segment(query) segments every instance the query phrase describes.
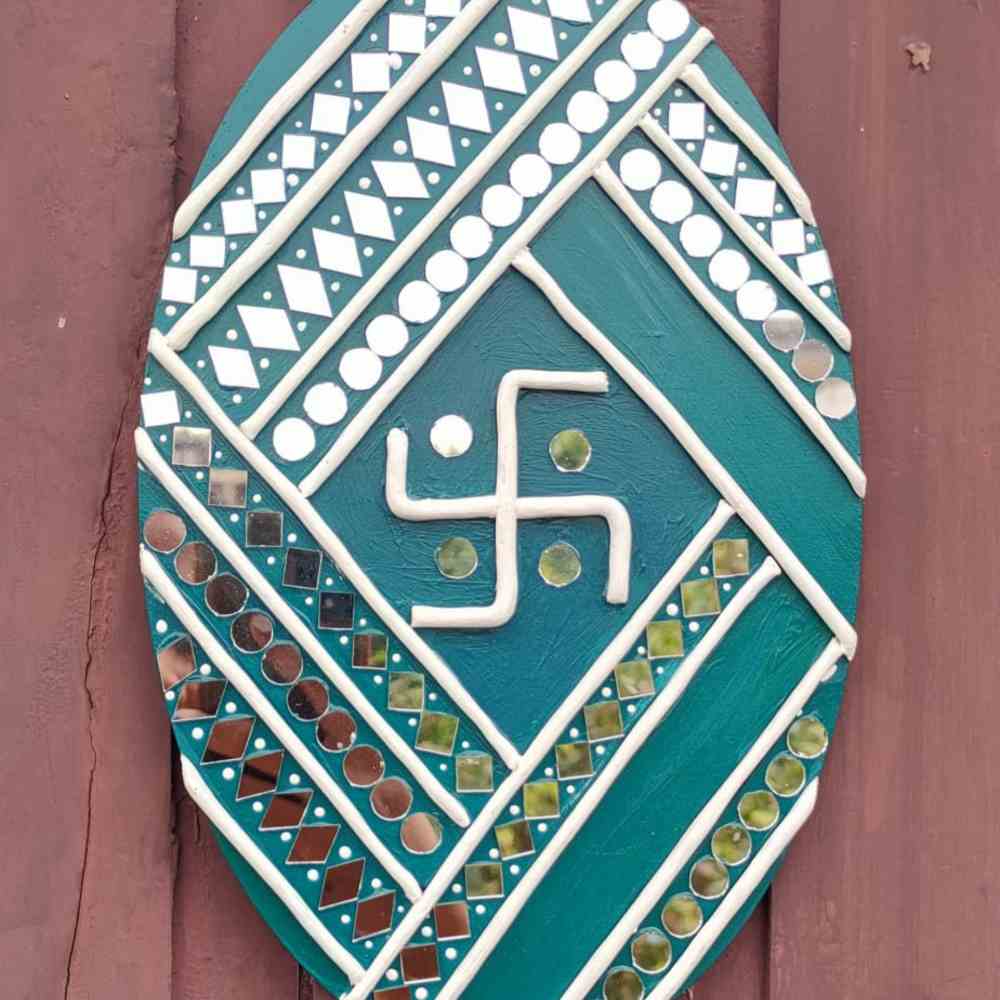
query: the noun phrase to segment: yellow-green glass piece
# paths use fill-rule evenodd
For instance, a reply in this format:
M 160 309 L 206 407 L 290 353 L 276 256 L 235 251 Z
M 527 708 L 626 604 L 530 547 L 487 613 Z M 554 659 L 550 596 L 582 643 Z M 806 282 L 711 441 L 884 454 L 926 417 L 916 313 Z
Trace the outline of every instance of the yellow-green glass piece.
M 655 688 L 651 666 L 646 659 L 622 662 L 615 669 L 615 676 L 618 698 L 625 700 L 647 696 L 654 693 Z
M 557 543 L 544 550 L 539 559 L 539 572 L 545 582 L 554 587 L 559 588 L 566 587 L 580 577 L 582 566 L 579 554 L 574 547 L 566 543 Z
M 738 812 L 741 820 L 750 830 L 763 831 L 770 830 L 776 823 L 780 814 L 780 807 L 778 801 L 770 791 L 761 790 L 746 793 L 739 803 Z
M 389 672 L 389 683 L 388 707 L 393 710 L 407 712 L 418 712 L 423 709 L 424 701 L 424 675 L 414 672 Z
M 592 452 L 590 443 L 583 431 L 576 429 L 567 429 L 556 434 L 550 441 L 549 452 L 552 460 L 558 469 L 567 472 L 579 472 L 586 468 L 591 458 Z
M 705 578 L 683 582 L 681 586 L 681 596 L 684 616 L 689 617 L 715 615 L 721 613 L 721 604 L 717 581 L 713 578 Z
M 684 939 L 692 936 L 701 928 L 703 921 L 703 913 L 700 905 L 695 897 L 688 893 L 679 893 L 669 899 L 663 909 L 661 915 L 661 921 L 665 929 L 671 934 L 678 938 Z
M 796 758 L 787 754 L 782 754 L 774 759 L 768 766 L 765 776 L 766 785 L 777 795 L 783 797 L 789 797 L 797 795 L 804 786 L 806 779 L 806 772 L 803 764 Z
M 633 964 L 641 971 L 650 974 L 657 974 L 663 972 L 670 964 L 672 953 L 670 942 L 662 932 L 654 928 L 649 928 L 641 931 L 633 940 L 631 944 L 631 953 Z
M 529 823 L 524 819 L 497 826 L 494 830 L 502 860 L 507 860 L 528 855 L 534 853 L 534 846 Z
M 620 704 L 616 701 L 606 701 L 585 706 L 584 713 L 588 739 L 592 742 L 619 738 L 624 735 L 624 730 Z
M 712 852 L 716 859 L 726 865 L 735 866 L 743 864 L 750 855 L 752 848 L 751 840 L 747 831 L 742 825 L 734 823 L 721 827 L 714 833 L 711 844 Z
M 498 863 L 488 862 L 468 864 L 465 867 L 466 894 L 468 899 L 479 899 L 500 898 L 504 895 L 502 866 Z
M 560 812 L 559 801 L 559 790 L 557 781 L 546 780 L 525 784 L 523 791 L 524 815 L 530 819 L 545 819 L 558 817 Z
M 816 758 L 822 755 L 828 747 L 829 737 L 825 726 L 816 716 L 808 716 L 799 719 L 790 727 L 787 737 L 787 744 L 789 748 L 796 756 L 808 759 Z
M 416 743 L 418 749 L 449 756 L 453 750 L 459 727 L 459 718 L 445 713 L 425 711 L 421 716 Z
M 442 575 L 450 579 L 460 580 L 469 577 L 478 568 L 478 555 L 473 545 L 468 539 L 461 537 L 455 537 L 446 540 L 436 549 L 435 557 L 438 568 Z
M 720 578 L 743 576 L 749 575 L 749 541 L 745 539 L 719 539 L 713 543 L 713 570 L 715 577 Z
M 492 792 L 494 787 L 493 768 L 493 759 L 490 754 L 481 752 L 472 752 L 459 755 L 455 760 L 456 782 L 456 790 L 461 793 L 485 793 Z
M 691 871 L 690 882 L 691 890 L 698 896 L 708 899 L 714 899 L 723 895 L 729 888 L 730 880 L 727 868 L 714 858 L 706 857 L 696 862 Z
M 604 982 L 603 989 L 604 1000 L 642 1000 L 645 992 L 642 980 L 633 970 L 624 967 L 614 969 L 608 974 Z
M 588 742 L 581 741 L 572 743 L 560 744 L 555 747 L 557 773 L 560 780 L 568 780 L 589 777 L 593 775 L 594 771 L 590 746 Z
M 650 659 L 669 658 L 678 658 L 684 656 L 684 643 L 682 622 L 676 620 L 650 622 L 646 627 L 647 653 Z

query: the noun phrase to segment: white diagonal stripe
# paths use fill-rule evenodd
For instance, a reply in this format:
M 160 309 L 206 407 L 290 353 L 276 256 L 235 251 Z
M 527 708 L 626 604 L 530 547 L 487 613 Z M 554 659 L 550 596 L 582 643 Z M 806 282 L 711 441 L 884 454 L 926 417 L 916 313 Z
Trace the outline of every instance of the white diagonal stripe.
M 461 683 L 447 664 L 411 627 L 373 584 L 338 537 L 315 509 L 277 468 L 239 429 L 205 387 L 177 354 L 171 350 L 160 333 L 152 330 L 149 339 L 149 351 L 157 360 L 192 397 L 208 418 L 301 521 L 373 611 L 435 679 L 456 705 L 479 730 L 509 768 L 515 767 L 519 756 L 517 751 Z M 323 649 L 312 633 L 299 620 L 298 625 L 314 646 Z M 225 535 L 235 551 L 233 558 L 241 556 L 239 548 Z M 339 670 L 324 650 L 327 662 Z M 386 723 L 385 729 L 395 733 Z
M 267 607 L 308 653 L 345 699 L 359 714 L 437 805 L 458 825 L 467 826 L 471 820 L 462 804 L 450 794 L 413 750 L 367 699 L 348 674 L 337 664 L 310 629 L 256 568 L 248 557 L 161 457 L 146 432 L 141 428 L 136 430 L 135 438 L 138 457 L 150 472 L 181 506 Z
M 364 974 L 364 969 L 351 954 L 328 930 L 317 915 L 274 865 L 219 802 L 201 777 L 195 765 L 186 756 L 181 755 L 182 776 L 186 789 L 197 806 L 240 854 L 276 895 L 317 945 L 347 976 L 351 983 L 357 983 Z
M 866 490 L 866 476 L 860 466 L 813 405 L 808 401 L 799 388 L 775 360 L 719 300 L 698 276 L 672 242 L 638 204 L 606 162 L 596 172 L 595 177 L 610 198 L 646 239 L 705 311 L 751 360 L 793 410 L 841 470 L 857 495 L 863 498 Z
M 139 555 L 142 573 L 168 605 L 178 619 L 228 681 L 243 697 L 265 725 L 269 728 L 340 814 L 344 821 L 400 887 L 411 901 L 418 899 L 421 891 L 418 881 L 393 855 L 374 832 L 347 794 L 333 779 L 324 766 L 318 761 L 257 686 L 205 625 L 164 570 L 152 552 L 144 548 Z
M 681 664 L 668 683 L 647 708 L 571 812 L 504 901 L 438 994 L 437 1000 L 458 1000 L 538 887 L 625 769 L 684 693 L 710 655 L 714 652 L 745 609 L 781 571 L 776 562 L 769 556 L 759 569 L 745 582 L 691 653 Z
M 519 764 L 503 782 L 441 865 L 422 897 L 405 916 L 368 969 L 364 978 L 343 1000 L 364 1000 L 377 985 L 402 948 L 408 943 L 439 898 L 444 894 L 504 809 L 543 760 L 551 747 L 616 665 L 626 656 L 648 623 L 701 557 L 706 549 L 732 516 L 732 509 L 723 501 L 658 584 L 653 589 L 609 646 L 604 650 L 560 707 L 534 739 Z
M 691 38 L 638 99 L 583 159 L 555 185 L 482 270 L 365 404 L 310 473 L 302 480 L 300 487 L 304 495 L 309 496 L 337 469 L 384 411 L 500 276 L 504 274 L 514 259 L 592 175 L 594 171 L 621 142 L 677 78 L 690 61 L 697 57 L 712 40 L 712 33 L 702 27 Z
M 371 20 L 386 4 L 388 0 L 361 0 L 347 15 L 299 68 L 273 95 L 224 157 L 189 194 L 176 212 L 173 228 L 173 240 L 179 240 L 187 233 L 203 211 L 248 161 L 268 135 L 335 63 L 357 38 Z
M 603 972 L 612 962 L 697 850 L 719 822 L 732 800 L 794 721 L 843 654 L 839 641 L 833 638 L 810 668 L 738 765 L 717 790 L 685 832 L 639 895 L 628 908 L 612 931 L 562 995 L 561 1000 L 585 1000 Z
M 426 240 L 483 178 L 591 55 L 635 9 L 642 0 L 619 0 L 581 42 L 522 104 L 509 120 L 368 280 L 328 327 L 294 364 L 253 414 L 241 425 L 250 438 L 255 437 L 339 340 L 386 285 L 424 244 Z
M 174 325 L 168 339 L 172 347 L 183 349 L 197 333 L 254 274 L 275 254 L 298 227 L 302 224 L 348 168 L 391 120 L 444 63 L 496 4 L 499 0 L 470 0 L 459 16 L 452 20 L 359 124 L 346 135 L 337 147 L 268 226 L 195 304 Z

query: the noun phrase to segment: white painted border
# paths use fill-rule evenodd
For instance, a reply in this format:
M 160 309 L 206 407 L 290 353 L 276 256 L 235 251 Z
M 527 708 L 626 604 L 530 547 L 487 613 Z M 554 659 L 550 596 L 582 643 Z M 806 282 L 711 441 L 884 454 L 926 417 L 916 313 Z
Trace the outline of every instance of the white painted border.
M 716 791 L 691 824 L 636 899 L 628 908 L 609 935 L 563 993 L 561 1000 L 586 1000 L 592 988 L 619 953 L 700 846 L 719 822 L 733 799 L 796 719 L 843 654 L 842 646 L 834 638 L 828 644 L 731 774 Z
M 332 322 L 300 357 L 241 427 L 248 436 L 254 438 L 336 344 L 372 301 L 422 246 L 427 239 L 484 177 L 586 61 L 634 11 L 643 0 L 618 0 L 578 45 L 525 101 L 491 140 L 351 299 Z
M 684 660 L 670 680 L 643 713 L 604 767 L 502 904 L 439 992 L 436 1000 L 457 1000 L 498 945 L 532 895 L 637 753 L 683 695 L 706 661 L 717 648 L 743 612 L 759 594 L 782 571 L 771 557 L 767 557 L 761 567 L 743 584 L 694 649 Z
M 205 209 L 247 162 L 272 131 L 345 52 L 382 8 L 387 5 L 388 0 L 360 0 L 300 67 L 271 97 L 227 153 L 199 184 L 194 187 L 176 212 L 173 228 L 173 239 L 178 240 L 185 236 Z
M 663 423 L 719 492 L 758 537 L 808 602 L 841 642 L 849 660 L 853 657 L 857 644 L 857 636 L 853 627 L 748 496 L 665 396 L 569 299 L 551 276 L 529 251 L 525 249 L 514 262 L 514 266 L 538 287 L 566 323 L 606 361 Z
M 783 821 L 769 837 L 760 851 L 752 860 L 703 927 L 691 941 L 677 962 L 648 996 L 648 1000 L 672 1000 L 695 971 L 700 963 L 788 847 L 811 815 L 816 805 L 819 787 L 819 779 L 814 779 L 797 800 Z
M 665 234 L 642 209 L 608 164 L 604 162 L 595 173 L 595 178 L 614 203 L 647 240 L 703 309 L 757 367 L 801 420 L 841 470 L 857 495 L 864 498 L 867 478 L 860 466 L 832 430 L 826 421 L 772 356 L 719 300 L 703 282 Z
M 606 681 L 614 666 L 624 658 L 662 605 L 699 560 L 734 513 L 727 503 L 721 501 L 713 514 L 661 580 L 652 590 L 620 632 L 589 669 L 568 697 L 531 743 L 520 763 L 503 782 L 441 865 L 422 897 L 405 916 L 368 969 L 364 978 L 343 1000 L 364 1000 L 377 985 L 398 954 L 417 932 L 434 905 L 448 890 L 467 861 L 512 799 L 543 760 L 553 745 L 593 694 Z
M 196 303 L 189 308 L 173 327 L 168 338 L 171 347 L 182 350 L 206 323 L 213 318 L 228 301 L 280 248 L 316 207 L 355 160 L 497 4 L 498 0 L 471 0 L 414 61 L 396 83 L 343 139 L 332 153 L 299 189 L 297 194 L 282 208 L 267 227 Z
M 811 226 L 816 226 L 816 220 L 809 197 L 792 171 L 781 158 L 715 88 L 703 70 L 698 66 L 690 66 L 682 75 L 682 79 L 712 110 L 761 163 L 784 191 L 799 215 Z
M 409 745 L 372 705 L 347 673 L 337 664 L 310 629 L 257 569 L 243 551 L 186 486 L 160 455 L 146 432 L 140 428 L 134 433 L 138 458 L 247 583 L 268 609 L 300 644 L 350 705 L 360 715 L 434 802 L 459 826 L 468 826 L 470 818 L 462 804 L 449 793 Z
M 850 351 L 852 346 L 852 336 L 848 327 L 774 250 L 770 244 L 733 208 L 721 192 L 698 166 L 651 116 L 647 116 L 639 123 L 642 129 L 653 143 L 711 206 L 743 243 L 774 276 L 829 333 L 843 350 Z
M 181 765 L 184 784 L 193 801 L 281 901 L 317 945 L 345 974 L 353 985 L 364 976 L 365 970 L 345 947 L 331 934 L 311 908 L 218 801 L 193 764 L 182 753 Z
M 245 700 L 332 804 L 344 821 L 411 901 L 418 899 L 422 890 L 416 878 L 397 859 L 375 833 L 356 806 L 263 694 L 252 680 L 205 625 L 164 570 L 152 552 L 143 547 L 140 554 L 140 563 L 143 576 L 150 582 L 194 640 L 201 646 L 211 661 Z

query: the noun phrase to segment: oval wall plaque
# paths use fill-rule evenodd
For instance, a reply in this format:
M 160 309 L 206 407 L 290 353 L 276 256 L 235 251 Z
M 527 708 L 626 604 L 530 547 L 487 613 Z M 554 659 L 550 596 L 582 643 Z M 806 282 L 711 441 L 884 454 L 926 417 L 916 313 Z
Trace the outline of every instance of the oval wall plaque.
M 191 796 L 212 820 L 231 865 L 258 909 L 296 957 L 336 996 L 382 1000 L 473 997 L 477 1000 L 668 1000 L 694 981 L 748 917 L 813 806 L 854 637 L 863 479 L 849 357 L 850 342 L 814 213 L 763 113 L 711 37 L 677 0 L 366 0 L 313 4 L 275 45 L 231 108 L 179 213 L 152 332 L 138 441 L 143 571 L 159 675 Z

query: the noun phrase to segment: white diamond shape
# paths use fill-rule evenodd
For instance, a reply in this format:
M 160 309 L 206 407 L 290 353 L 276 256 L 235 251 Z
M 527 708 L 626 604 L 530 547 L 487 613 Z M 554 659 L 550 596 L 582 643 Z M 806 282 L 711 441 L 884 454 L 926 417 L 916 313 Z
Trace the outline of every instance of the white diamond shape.
M 316 271 L 285 265 L 278 265 L 279 276 L 289 308 L 295 311 L 328 317 L 332 315 L 321 275 Z
M 449 122 L 455 126 L 486 133 L 492 131 L 484 94 L 479 89 L 443 81 L 442 88 Z
M 511 7 L 507 9 L 514 46 L 520 52 L 554 60 L 558 59 L 558 52 L 552 21 L 546 16 L 518 8 Z
M 245 327 L 252 346 L 256 348 L 292 351 L 299 351 L 299 346 L 286 311 L 281 309 L 238 305 L 238 312 Z
M 350 107 L 350 99 L 342 96 L 318 93 L 314 95 L 312 115 L 310 128 L 313 131 L 331 134 L 343 135 L 347 132 Z
M 386 53 L 360 53 L 351 55 L 352 88 L 355 93 L 384 92 L 389 90 L 391 85 L 390 76 L 390 55 Z
M 668 129 L 670 136 L 676 140 L 701 140 L 705 138 L 705 105 L 699 102 L 674 102 L 669 105 Z
M 771 240 L 774 251 L 780 255 L 804 254 L 806 249 L 805 234 L 805 228 L 803 220 L 796 218 L 795 219 L 777 220 L 771 223 Z
M 221 206 L 224 232 L 228 235 L 255 234 L 257 230 L 256 210 L 252 199 L 222 201 Z
M 316 140 L 313 136 L 295 135 L 284 135 L 282 149 L 282 166 L 287 169 L 299 169 L 312 170 L 315 166 Z
M 411 162 L 383 161 L 376 160 L 371 163 L 387 198 L 428 198 L 429 194 L 417 166 Z
M 477 47 L 476 52 L 480 73 L 484 83 L 488 87 L 513 93 L 526 94 L 526 87 L 520 61 L 515 54 L 492 49 Z
M 195 302 L 197 294 L 197 282 L 198 274 L 196 270 L 169 266 L 164 269 L 162 289 L 162 298 L 167 301 L 191 304 Z
M 360 260 L 355 239 L 351 236 L 318 229 L 313 229 L 313 238 L 319 264 L 322 268 L 344 274 L 361 277 L 362 273 Z
M 383 200 L 377 197 L 353 192 L 345 192 L 345 198 L 353 229 L 359 235 L 394 241 L 395 236 L 387 205 Z
M 224 236 L 192 235 L 190 239 L 189 252 L 189 262 L 192 267 L 198 267 L 221 268 L 225 266 L 226 243 Z
M 816 285 L 832 279 L 833 274 L 828 254 L 825 250 L 819 250 L 797 258 L 798 269 L 803 280 L 810 285 Z
M 774 215 L 774 208 L 776 193 L 776 184 L 773 180 L 767 179 L 740 178 L 737 182 L 735 208 L 738 213 L 751 217 L 770 218 Z
M 426 43 L 426 18 L 422 15 L 416 14 L 392 13 L 389 17 L 389 40 L 388 47 L 391 52 L 416 54 L 424 50 Z
M 209 352 L 217 380 L 221 386 L 228 387 L 259 388 L 259 384 L 249 351 L 244 349 L 209 346 Z
M 426 16 L 431 17 L 439 17 L 452 18 L 458 16 L 461 10 L 461 4 L 460 0 L 426 0 L 425 9 Z
M 734 176 L 739 152 L 739 147 L 735 144 L 709 139 L 704 143 L 700 164 L 701 169 L 706 173 L 721 176 Z
M 448 166 L 455 166 L 455 159 L 448 126 L 407 117 L 407 125 L 412 151 L 416 158 Z
M 178 398 L 174 390 L 169 390 L 150 393 L 141 394 L 141 405 L 143 422 L 146 427 L 151 427 L 177 423 L 180 421 L 180 412 Z
M 284 173 L 281 168 L 252 170 L 251 177 L 252 199 L 257 204 L 281 203 L 286 201 L 286 194 Z
M 592 17 L 586 0 L 547 0 L 550 13 L 554 17 L 576 23 L 592 23 Z

